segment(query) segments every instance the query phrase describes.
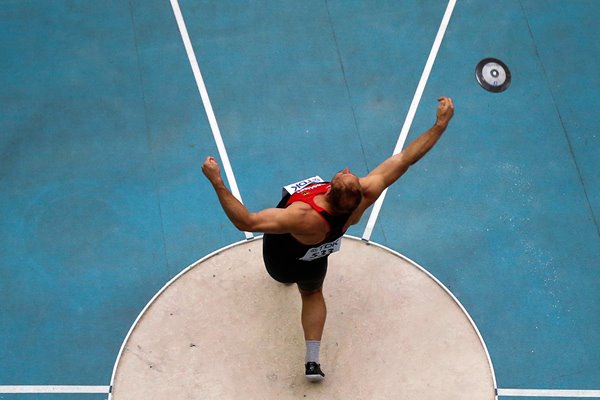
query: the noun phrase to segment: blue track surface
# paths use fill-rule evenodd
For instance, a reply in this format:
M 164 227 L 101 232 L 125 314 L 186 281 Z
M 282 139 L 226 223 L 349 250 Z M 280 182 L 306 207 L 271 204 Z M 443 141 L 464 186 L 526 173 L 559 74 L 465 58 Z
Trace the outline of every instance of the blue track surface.
M 244 238 L 229 223 L 199 169 L 205 156 L 218 154 L 169 1 L 1 1 L 0 6 L 0 355 L 0 385 L 108 385 L 120 345 L 142 307 L 172 276 L 207 253 Z M 424 266 L 452 290 L 473 317 L 489 349 L 499 388 L 600 389 L 600 172 L 599 75 L 600 2 L 581 0 L 503 0 L 493 3 L 476 0 L 458 0 L 413 124 L 409 141 L 433 124 L 437 96 L 452 96 L 456 106 L 455 118 L 439 144 L 389 191 L 371 239 L 402 253 Z M 180 1 L 181 7 L 244 201 L 252 211 L 276 205 L 282 184 L 316 174 L 326 179 L 345 166 L 363 176 L 392 153 L 447 3 L 443 0 L 385 1 Z M 514 79 L 508 91 L 496 95 L 485 91 L 475 82 L 474 66 L 484 57 L 498 57 L 510 67 Z M 55 399 L 58 395 L 0 395 L 1 399 Z M 61 399 L 98 400 L 106 395 L 60 395 Z M 367 217 L 348 233 L 361 237 Z

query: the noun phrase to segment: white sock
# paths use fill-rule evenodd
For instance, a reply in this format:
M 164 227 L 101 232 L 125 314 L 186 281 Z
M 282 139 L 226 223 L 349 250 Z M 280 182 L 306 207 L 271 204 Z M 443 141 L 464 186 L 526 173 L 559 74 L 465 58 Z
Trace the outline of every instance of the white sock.
M 305 363 L 312 362 L 316 362 L 318 365 L 319 361 L 320 345 L 320 341 L 314 340 L 306 340 L 306 352 Z

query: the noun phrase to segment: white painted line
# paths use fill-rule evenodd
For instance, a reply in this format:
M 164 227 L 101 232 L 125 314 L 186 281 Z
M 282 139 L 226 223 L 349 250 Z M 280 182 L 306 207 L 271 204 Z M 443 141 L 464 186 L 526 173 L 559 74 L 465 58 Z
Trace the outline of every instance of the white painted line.
M 187 54 L 205 110 L 218 150 L 219 154 L 228 183 L 232 193 L 239 201 L 243 203 L 228 156 L 220 131 L 207 91 L 195 54 L 186 26 L 182 13 L 177 0 L 171 0 L 171 3 Z M 244 232 L 247 240 L 253 238 L 253 234 L 249 232 Z
M 567 390 L 545 389 L 497 389 L 498 396 L 529 397 L 572 397 L 581 398 L 600 398 L 600 390 Z
M 43 386 L 40 385 L 36 386 L 18 386 L 0 385 L 0 393 L 5 394 L 23 394 L 27 393 L 44 394 L 58 393 L 63 394 L 89 394 L 93 393 L 108 394 L 110 391 L 110 386 L 49 386 L 51 385 Z
M 422 74 L 399 137 L 396 146 L 392 155 L 398 154 L 402 149 L 406 140 L 423 93 L 443 39 L 457 0 L 449 0 L 447 7 Z M 377 200 L 370 215 L 364 232 L 362 236 L 363 240 L 369 241 L 383 202 L 387 193 L 387 188 Z
M 129 330 L 122 344 L 114 365 L 110 383 L 110 387 L 114 386 L 117 370 L 121 359 L 126 349 L 127 344 L 131 335 L 144 315 L 161 295 L 174 283 L 184 275 L 207 260 L 232 248 L 249 242 L 247 240 L 243 240 L 231 244 L 214 251 L 191 264 L 174 277 L 161 288 L 150 300 L 139 314 Z M 374 242 L 370 242 L 364 245 L 379 247 L 389 252 L 406 261 L 424 273 L 438 285 L 450 296 L 463 312 L 478 336 L 482 346 L 486 354 L 493 381 L 494 388 L 496 388 L 496 378 L 494 369 L 488 349 L 478 328 L 466 309 L 452 292 L 438 279 L 426 269 L 411 259 L 392 249 Z M 344 238 L 360 242 L 361 238 L 349 235 L 344 235 Z M 262 240 L 264 236 L 260 235 L 253 238 L 252 240 Z M 108 396 L 108 400 L 112 400 L 112 393 Z

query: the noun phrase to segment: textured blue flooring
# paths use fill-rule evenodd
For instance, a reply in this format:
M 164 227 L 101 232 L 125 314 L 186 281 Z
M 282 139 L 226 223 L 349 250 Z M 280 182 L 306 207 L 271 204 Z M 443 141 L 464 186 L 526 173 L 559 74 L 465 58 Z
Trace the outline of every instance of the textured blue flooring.
M 107 400 L 107 394 L 0 394 L 0 398 L 4 400 Z
M 0 1 L 0 222 L 0 385 L 108 385 L 120 344 L 143 306 L 177 272 L 210 252 L 244 238 L 228 222 L 199 170 L 204 156 L 217 153 L 169 1 L 5 1 Z M 459 0 L 413 123 L 409 141 L 433 123 L 437 96 L 448 95 L 455 100 L 456 116 L 440 143 L 389 191 L 372 239 L 408 256 L 429 270 L 456 294 L 476 322 L 491 353 L 499 388 L 600 389 L 600 231 L 599 107 L 600 2 L 580 0 L 503 0 L 495 3 Z M 317 173 L 326 179 L 345 166 L 362 176 L 391 154 L 447 3 L 443 0 L 259 2 L 181 0 L 182 9 L 244 201 L 253 210 L 276 205 L 282 184 Z M 511 69 L 514 81 L 506 92 L 494 95 L 478 87 L 473 73 L 478 60 L 490 56 L 502 59 Z M 0 395 L 0 399 L 54 399 L 57 395 Z M 361 237 L 367 218 L 348 233 Z M 99 395 L 64 395 L 60 398 L 99 399 Z

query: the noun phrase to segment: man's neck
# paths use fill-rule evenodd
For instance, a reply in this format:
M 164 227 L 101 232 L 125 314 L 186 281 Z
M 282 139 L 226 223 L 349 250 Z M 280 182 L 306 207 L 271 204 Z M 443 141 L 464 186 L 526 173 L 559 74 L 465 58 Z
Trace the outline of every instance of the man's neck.
M 330 214 L 334 215 L 338 215 L 340 214 L 334 211 L 333 210 L 333 206 L 332 208 L 331 203 L 329 200 L 328 193 L 326 193 L 322 195 L 315 196 L 314 200 L 316 204 L 320 207 L 324 209 Z

